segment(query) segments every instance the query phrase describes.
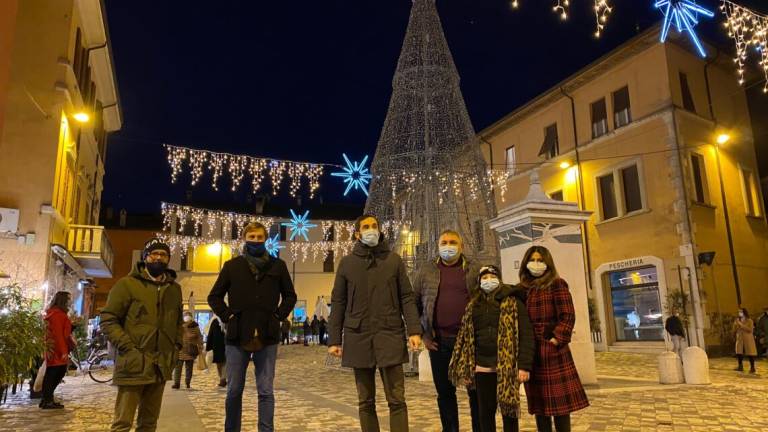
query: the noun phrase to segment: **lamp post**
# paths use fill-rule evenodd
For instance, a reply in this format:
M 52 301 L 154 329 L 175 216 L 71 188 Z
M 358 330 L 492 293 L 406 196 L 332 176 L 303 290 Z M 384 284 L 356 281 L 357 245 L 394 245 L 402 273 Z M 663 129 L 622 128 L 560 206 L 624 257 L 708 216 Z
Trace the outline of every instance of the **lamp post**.
M 731 141 L 731 136 L 726 133 L 722 133 L 717 136 L 714 146 L 721 195 L 721 199 L 723 204 L 724 218 L 726 226 L 726 231 L 730 257 L 737 299 L 737 304 L 740 305 L 742 301 L 738 273 L 736 262 L 728 207 L 720 158 L 720 147 Z

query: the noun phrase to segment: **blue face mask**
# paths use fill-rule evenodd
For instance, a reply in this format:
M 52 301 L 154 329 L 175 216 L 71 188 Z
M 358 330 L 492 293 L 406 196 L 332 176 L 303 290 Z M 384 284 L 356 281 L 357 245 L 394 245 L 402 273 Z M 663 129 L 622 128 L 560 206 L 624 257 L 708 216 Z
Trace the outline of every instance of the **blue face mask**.
M 266 252 L 266 247 L 264 242 L 246 241 L 244 248 L 244 252 L 249 255 L 253 257 L 263 256 Z
M 360 241 L 364 244 L 370 247 L 374 247 L 378 245 L 379 239 L 380 234 L 378 230 L 369 230 L 361 232 Z
M 450 261 L 454 259 L 458 254 L 458 246 L 454 245 L 445 245 L 439 247 L 439 253 L 441 258 L 446 261 Z
M 500 284 L 500 283 L 499 279 L 494 278 L 490 278 L 488 279 L 484 279 L 480 281 L 480 286 L 483 291 L 487 293 L 489 293 L 495 290 Z

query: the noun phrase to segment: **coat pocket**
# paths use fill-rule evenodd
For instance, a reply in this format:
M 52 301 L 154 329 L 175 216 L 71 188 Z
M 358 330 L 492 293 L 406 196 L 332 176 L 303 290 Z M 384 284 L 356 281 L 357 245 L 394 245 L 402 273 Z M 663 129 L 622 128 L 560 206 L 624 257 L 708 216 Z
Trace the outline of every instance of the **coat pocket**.
M 226 340 L 232 342 L 237 342 L 239 345 L 239 320 L 237 314 L 228 320 L 226 327 Z
M 119 354 L 116 365 L 116 372 L 118 372 L 129 375 L 138 375 L 142 373 L 144 368 L 144 354 L 136 349 L 132 349 L 122 354 Z
M 361 319 L 359 318 L 353 318 L 349 317 L 351 318 L 346 318 L 344 321 L 344 328 L 347 329 L 352 330 L 359 331 L 361 323 Z

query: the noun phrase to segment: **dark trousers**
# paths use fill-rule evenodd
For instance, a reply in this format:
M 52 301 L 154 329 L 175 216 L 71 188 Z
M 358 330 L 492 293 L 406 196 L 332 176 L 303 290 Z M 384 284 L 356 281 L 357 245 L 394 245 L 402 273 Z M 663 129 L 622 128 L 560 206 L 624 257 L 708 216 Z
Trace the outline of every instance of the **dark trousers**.
M 408 413 L 405 398 L 405 378 L 402 365 L 393 366 L 379 369 L 382 380 L 390 415 L 390 432 L 408 432 Z M 362 432 L 379 432 L 380 428 L 376 410 L 376 400 L 375 393 L 376 387 L 375 378 L 376 368 L 355 368 L 354 372 L 356 385 L 358 394 L 359 416 Z
M 456 394 L 456 388 L 450 380 L 448 376 L 448 369 L 455 343 L 455 338 L 450 338 L 442 337 L 435 340 L 438 345 L 438 350 L 429 352 L 431 368 L 434 382 L 437 394 L 437 400 L 443 432 L 456 432 L 460 431 L 459 422 L 458 406 Z M 476 391 L 467 389 L 470 406 L 473 432 L 479 432 L 480 428 L 478 422 L 478 404 Z
M 558 432 L 570 432 L 570 415 L 564 415 L 562 416 L 554 416 L 554 420 L 555 430 Z M 536 415 L 537 431 L 542 432 L 552 432 L 552 423 L 553 417 L 549 416 L 542 416 Z
M 42 392 L 42 402 L 54 402 L 54 392 L 57 386 L 59 385 L 66 374 L 67 369 L 67 365 L 63 365 L 59 366 L 47 366 L 43 379 Z
M 180 386 L 181 375 L 181 371 L 182 367 L 185 367 L 185 383 L 188 388 L 191 383 L 193 372 L 194 360 L 177 360 L 176 367 L 174 370 L 174 382 L 175 386 Z
M 289 332 L 283 332 L 282 335 L 281 340 L 282 344 L 286 345 L 290 343 Z
M 755 357 L 753 356 L 748 356 L 748 358 L 750 365 L 750 371 L 755 371 Z M 739 370 L 743 370 L 743 358 L 744 356 L 740 354 L 737 355 L 738 364 L 738 368 Z M 47 379 L 47 375 L 46 373 L 46 377 Z
M 475 381 L 477 394 L 480 428 L 480 432 L 496 432 L 497 393 L 497 373 L 481 373 L 479 372 L 475 374 Z M 503 416 L 503 432 L 518 432 L 519 428 L 517 417 Z

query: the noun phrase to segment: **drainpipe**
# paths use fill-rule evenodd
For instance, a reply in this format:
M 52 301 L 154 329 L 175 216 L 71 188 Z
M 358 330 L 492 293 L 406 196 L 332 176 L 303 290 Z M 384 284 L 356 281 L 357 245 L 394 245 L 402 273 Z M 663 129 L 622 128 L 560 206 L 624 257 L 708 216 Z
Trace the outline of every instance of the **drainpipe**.
M 736 262 L 731 225 L 726 196 L 721 165 L 719 145 L 713 144 L 715 147 L 715 151 L 718 173 L 721 196 L 728 243 L 733 277 L 737 300 L 738 305 L 741 305 L 742 300 L 737 267 Z M 717 48 L 715 56 L 707 61 L 704 67 L 704 73 L 707 97 L 710 116 L 714 124 L 714 128 L 713 135 L 717 133 L 717 120 L 714 113 L 711 91 L 708 73 L 708 68 L 716 61 L 720 54 L 720 50 Z
M 567 93 L 564 87 L 560 87 L 561 93 L 570 100 L 571 108 L 573 132 L 575 156 L 578 178 L 579 206 L 581 210 L 586 210 L 585 199 L 583 184 L 583 177 L 578 140 L 578 133 L 575 109 L 575 101 L 573 97 Z M 592 263 L 587 222 L 582 222 L 582 229 L 584 241 L 584 246 L 587 270 L 587 279 L 589 290 L 593 289 Z

